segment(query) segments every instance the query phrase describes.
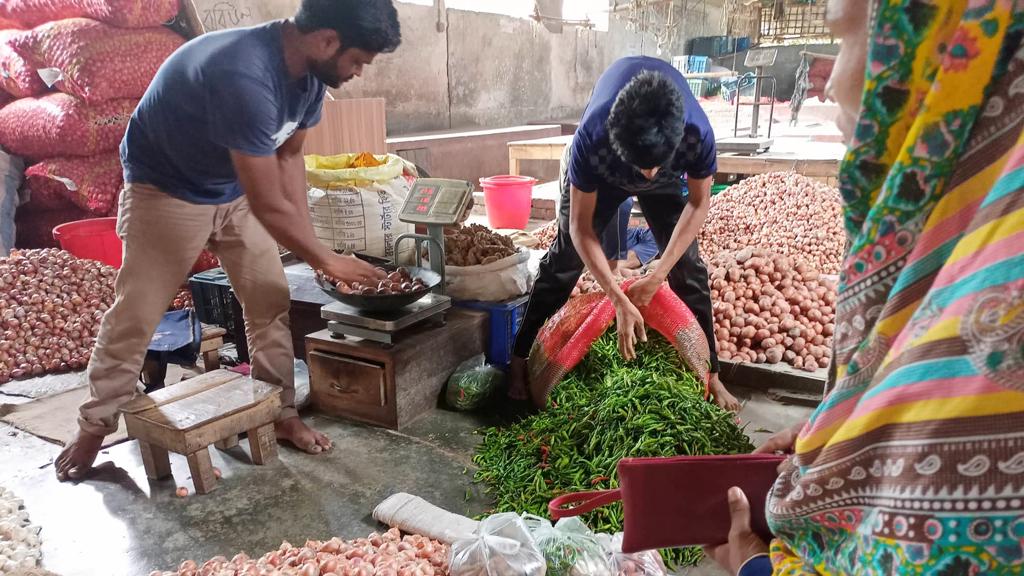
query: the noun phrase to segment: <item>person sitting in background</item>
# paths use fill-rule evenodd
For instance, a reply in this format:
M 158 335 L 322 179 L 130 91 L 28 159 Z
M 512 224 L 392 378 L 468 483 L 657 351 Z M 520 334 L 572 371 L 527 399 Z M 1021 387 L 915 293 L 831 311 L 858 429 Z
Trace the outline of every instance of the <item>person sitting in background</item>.
M 643 226 L 630 226 L 634 201 L 632 196 L 621 205 L 616 219 L 609 223 L 601 238 L 603 249 L 611 270 L 614 275 L 629 277 L 639 273 L 640 269 L 654 261 L 659 256 L 659 248 L 656 240 L 649 227 Z
M 851 249 L 843 268 L 837 310 L 833 385 L 811 419 L 773 437 L 761 450 L 792 452 L 769 496 L 766 513 L 776 539 L 769 545 L 750 532 L 748 502 L 740 489 L 729 490 L 733 522 L 729 543 L 705 550 L 731 573 L 744 576 L 814 574 L 1018 574 L 1024 571 L 1024 241 L 1024 47 L 1024 5 L 1017 1 L 988 3 L 830 0 L 826 17 L 842 48 L 827 91 L 842 108 L 838 123 L 850 144 L 839 174 Z

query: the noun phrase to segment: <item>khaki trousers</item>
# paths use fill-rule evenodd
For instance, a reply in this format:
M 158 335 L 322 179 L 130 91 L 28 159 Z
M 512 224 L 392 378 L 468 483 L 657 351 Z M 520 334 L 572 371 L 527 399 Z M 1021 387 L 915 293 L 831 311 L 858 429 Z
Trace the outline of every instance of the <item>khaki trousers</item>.
M 180 200 L 149 185 L 131 184 L 121 194 L 117 229 L 124 246 L 123 264 L 116 280 L 114 305 L 104 315 L 86 374 L 91 398 L 81 406 L 79 424 L 84 431 L 104 436 L 118 429 L 119 408 L 136 394 L 139 375 L 152 335 L 201 251 L 207 246 L 219 257 L 243 309 L 247 338 L 252 360 L 252 377 L 283 387 L 281 419 L 295 416 L 293 348 L 288 320 L 290 295 L 276 243 L 254 216 L 245 197 L 225 205 L 197 205 Z

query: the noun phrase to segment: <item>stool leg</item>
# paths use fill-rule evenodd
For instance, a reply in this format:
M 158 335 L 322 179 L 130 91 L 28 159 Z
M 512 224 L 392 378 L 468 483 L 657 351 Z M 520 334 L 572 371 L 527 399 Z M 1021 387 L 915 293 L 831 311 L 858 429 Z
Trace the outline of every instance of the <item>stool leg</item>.
M 263 465 L 273 462 L 277 457 L 277 450 L 276 435 L 273 423 L 248 431 L 248 435 L 250 446 L 252 460 L 255 465 Z
M 145 442 L 140 441 L 139 444 L 142 458 L 147 477 L 153 480 L 160 480 L 171 476 L 171 469 L 167 450 L 161 447 Z
M 197 494 L 206 494 L 213 490 L 216 486 L 216 479 L 214 473 L 211 458 L 207 447 L 187 456 L 187 460 Z
M 234 434 L 224 439 L 220 440 L 215 443 L 216 448 L 220 450 L 227 450 L 235 447 L 239 445 L 239 439 L 237 434 Z
M 203 353 L 204 372 L 211 372 L 220 368 L 219 349 L 214 349 Z

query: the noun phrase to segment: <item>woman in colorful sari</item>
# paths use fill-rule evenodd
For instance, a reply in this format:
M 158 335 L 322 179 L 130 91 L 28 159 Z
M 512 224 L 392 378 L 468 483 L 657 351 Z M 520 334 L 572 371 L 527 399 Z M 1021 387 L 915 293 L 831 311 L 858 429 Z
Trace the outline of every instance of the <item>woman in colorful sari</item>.
M 840 283 L 833 371 L 836 381 L 810 420 L 772 439 L 762 450 L 793 450 L 768 498 L 767 513 L 776 538 L 769 546 L 749 531 L 749 506 L 741 490 L 729 491 L 734 523 L 729 543 L 706 551 L 733 574 L 999 574 L 1024 572 L 1024 129 L 1024 0 L 830 0 L 828 17 L 843 45 L 829 89 L 843 109 L 839 124 L 851 137 L 840 175 L 850 249 Z

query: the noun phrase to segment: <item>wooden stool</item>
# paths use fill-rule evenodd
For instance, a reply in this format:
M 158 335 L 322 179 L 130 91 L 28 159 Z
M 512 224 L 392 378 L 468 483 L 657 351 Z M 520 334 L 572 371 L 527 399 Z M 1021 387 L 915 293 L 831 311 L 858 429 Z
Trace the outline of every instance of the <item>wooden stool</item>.
M 214 489 L 216 482 L 208 448 L 212 443 L 222 448 L 237 445 L 238 434 L 248 432 L 253 464 L 262 465 L 276 460 L 277 450 L 274 422 L 280 411 L 280 387 L 224 370 L 216 370 L 134 399 L 122 408 L 129 436 L 138 439 L 145 469 L 149 478 L 157 480 L 171 476 L 168 451 L 186 456 L 197 494 L 205 494 Z

